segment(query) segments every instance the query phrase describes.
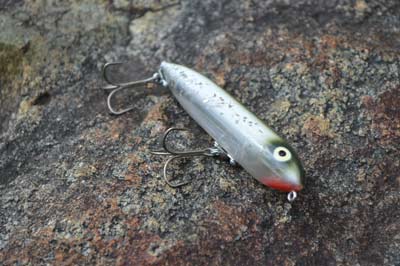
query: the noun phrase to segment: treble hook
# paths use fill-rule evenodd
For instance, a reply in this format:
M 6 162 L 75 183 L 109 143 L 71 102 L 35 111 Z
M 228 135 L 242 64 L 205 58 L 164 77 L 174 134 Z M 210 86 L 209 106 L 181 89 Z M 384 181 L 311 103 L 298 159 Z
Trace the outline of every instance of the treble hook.
M 165 131 L 162 140 L 162 144 L 163 150 L 151 151 L 152 154 L 159 155 L 164 155 L 171 156 L 165 163 L 163 169 L 163 174 L 165 182 L 172 188 L 176 188 L 185 185 L 189 183 L 189 181 L 180 182 L 175 184 L 170 181 L 167 176 L 167 170 L 168 166 L 173 160 L 185 157 L 192 156 L 206 156 L 213 157 L 222 155 L 227 153 L 223 150 L 216 142 L 213 147 L 198 150 L 180 151 L 173 150 L 168 147 L 166 142 L 167 138 L 171 132 L 176 131 L 183 131 L 188 130 L 184 128 L 180 128 L 172 127 Z
M 121 110 L 117 110 L 112 106 L 111 101 L 115 94 L 120 91 L 129 88 L 133 88 L 141 85 L 145 85 L 151 83 L 161 84 L 164 85 L 165 81 L 161 77 L 161 75 L 157 72 L 151 77 L 146 79 L 135 81 L 128 82 L 124 83 L 116 83 L 110 80 L 107 74 L 107 69 L 113 66 L 120 65 L 123 63 L 117 62 L 107 63 L 103 66 L 102 75 L 104 80 L 108 85 L 102 88 L 105 90 L 112 90 L 108 96 L 107 101 L 107 105 L 111 113 L 115 115 L 120 115 L 129 111 L 135 107 L 133 106 L 128 107 Z

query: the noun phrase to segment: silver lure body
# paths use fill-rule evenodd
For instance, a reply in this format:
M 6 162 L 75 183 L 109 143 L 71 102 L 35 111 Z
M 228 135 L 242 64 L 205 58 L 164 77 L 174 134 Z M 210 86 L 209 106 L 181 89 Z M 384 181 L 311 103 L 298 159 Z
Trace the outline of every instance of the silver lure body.
M 303 172 L 301 164 L 293 150 L 289 147 L 285 141 L 281 138 L 261 120 L 235 99 L 231 95 L 204 76 L 195 71 L 183 66 L 162 61 L 159 72 L 166 84 L 180 104 L 195 121 L 238 163 L 255 178 L 264 184 L 282 191 L 298 191 L 302 189 L 302 180 Z M 285 158 L 279 156 L 285 153 Z

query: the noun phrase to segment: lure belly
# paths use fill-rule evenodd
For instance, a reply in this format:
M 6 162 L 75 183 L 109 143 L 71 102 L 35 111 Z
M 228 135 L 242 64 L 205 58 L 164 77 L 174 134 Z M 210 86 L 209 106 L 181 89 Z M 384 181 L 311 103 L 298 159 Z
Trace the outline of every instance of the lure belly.
M 175 156 L 165 162 L 164 171 L 164 177 L 170 186 L 175 187 L 179 185 L 171 185 L 166 177 L 166 167 L 171 160 L 186 155 L 204 155 L 213 156 L 222 151 L 239 164 L 256 179 L 263 184 L 277 190 L 289 192 L 288 199 L 293 200 L 296 196 L 296 192 L 302 189 L 304 172 L 300 161 L 294 150 L 268 126 L 229 94 L 206 77 L 195 71 L 183 66 L 162 61 L 159 71 L 150 78 L 144 80 L 118 84 L 111 82 L 106 75 L 106 68 L 119 63 L 106 64 L 103 70 L 103 76 L 109 85 L 104 88 L 112 90 L 108 97 L 108 106 L 111 113 L 118 115 L 130 111 L 133 107 L 117 111 L 111 106 L 111 99 L 116 92 L 128 88 L 147 83 L 157 83 L 169 88 L 173 95 L 187 112 L 218 144 L 219 150 L 206 149 L 202 151 L 192 151 L 184 153 L 169 151 L 164 142 L 164 151 L 152 153 Z
M 164 62 L 160 66 L 161 78 L 166 81 L 168 87 L 181 105 L 196 122 L 237 162 L 256 179 L 265 185 L 278 190 L 287 192 L 294 191 L 300 191 L 303 187 L 302 181 L 303 175 L 303 169 L 297 155 L 289 145 L 262 121 L 258 118 L 228 93 L 204 76 L 195 71 L 180 65 Z

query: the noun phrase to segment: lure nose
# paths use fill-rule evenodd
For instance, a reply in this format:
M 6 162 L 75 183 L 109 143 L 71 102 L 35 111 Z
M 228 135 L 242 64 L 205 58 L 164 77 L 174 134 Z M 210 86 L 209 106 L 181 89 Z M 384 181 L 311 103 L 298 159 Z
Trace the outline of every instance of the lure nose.
M 300 169 L 297 171 L 286 171 L 285 173 L 281 174 L 273 174 L 269 176 L 265 176 L 258 180 L 262 183 L 267 186 L 280 191 L 287 192 L 295 191 L 297 192 L 303 189 L 303 182 L 302 184 L 303 177 L 303 173 Z
M 298 191 L 302 190 L 303 189 L 303 185 L 300 183 L 294 183 L 288 182 L 279 177 L 265 177 L 260 180 L 264 185 L 265 185 L 274 189 L 285 192 Z

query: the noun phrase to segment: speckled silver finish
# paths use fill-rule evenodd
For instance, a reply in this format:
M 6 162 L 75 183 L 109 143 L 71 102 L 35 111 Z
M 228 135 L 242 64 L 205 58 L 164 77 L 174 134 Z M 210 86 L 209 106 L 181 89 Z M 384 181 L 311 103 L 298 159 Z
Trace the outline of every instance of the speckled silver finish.
M 302 186 L 301 182 L 302 170 L 301 166 L 295 154 L 291 160 L 287 162 L 278 162 L 273 156 L 273 151 L 276 146 L 287 146 L 286 142 L 282 139 L 262 121 L 236 100 L 228 93 L 204 76 L 195 71 L 183 66 L 171 63 L 163 62 L 160 68 L 160 72 L 167 85 L 181 105 L 200 126 L 218 143 L 244 168 L 253 176 L 261 182 L 268 185 L 271 178 L 277 182 L 286 184 L 296 190 L 300 190 Z

